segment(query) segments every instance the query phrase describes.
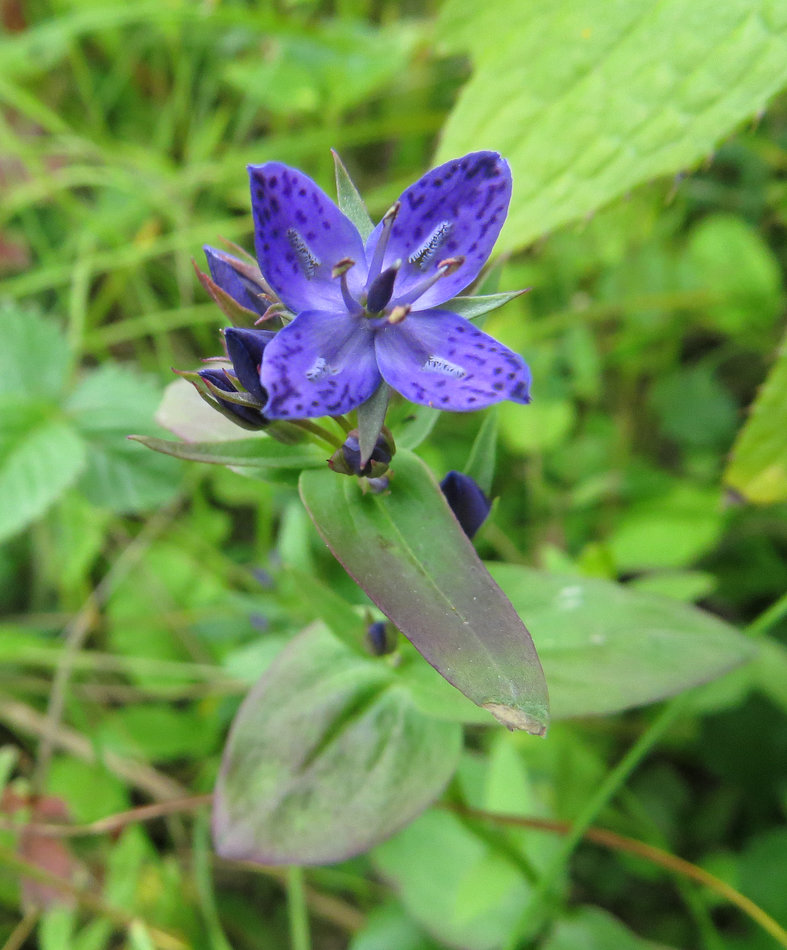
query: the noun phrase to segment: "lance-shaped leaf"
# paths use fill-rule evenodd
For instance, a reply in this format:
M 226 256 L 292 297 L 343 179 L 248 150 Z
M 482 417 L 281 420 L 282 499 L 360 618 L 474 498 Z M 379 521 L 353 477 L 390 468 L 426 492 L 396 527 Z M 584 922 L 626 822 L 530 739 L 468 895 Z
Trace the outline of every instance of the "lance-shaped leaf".
M 261 469 L 299 469 L 326 465 L 326 451 L 308 443 L 290 445 L 266 438 L 251 438 L 214 442 L 180 442 L 138 435 L 128 437 L 152 449 L 180 459 L 239 467 L 249 467 Z
M 243 703 L 231 730 L 214 798 L 213 831 L 217 852 L 224 857 L 274 864 L 286 863 L 313 864 L 339 861 L 368 849 L 408 823 L 439 795 L 457 765 L 461 747 L 461 726 L 422 715 L 414 706 L 406 690 L 395 684 L 393 670 L 386 664 L 357 656 L 319 624 L 300 633 L 272 664 Z
M 304 472 L 300 481 L 301 495 L 313 521 L 336 558 L 425 658 L 451 683 L 509 727 L 543 735 L 548 721 L 548 701 L 545 681 L 533 643 L 519 616 L 487 571 L 450 510 L 429 469 L 415 456 L 403 451 L 396 454 L 390 494 L 364 496 L 355 480 L 338 478 L 331 472 Z
M 624 585 L 593 578 L 560 576 L 509 564 L 493 564 L 490 570 L 518 610 L 528 617 L 550 685 L 552 712 L 555 718 L 607 714 L 655 701 L 716 678 L 756 656 L 756 646 L 726 623 L 708 613 L 673 600 L 632 589 Z

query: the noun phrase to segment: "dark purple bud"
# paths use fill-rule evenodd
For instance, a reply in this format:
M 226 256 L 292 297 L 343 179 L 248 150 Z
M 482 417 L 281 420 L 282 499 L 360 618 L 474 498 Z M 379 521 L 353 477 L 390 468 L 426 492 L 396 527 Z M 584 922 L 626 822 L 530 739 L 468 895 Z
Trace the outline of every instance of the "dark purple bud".
M 390 301 L 393 291 L 394 284 L 399 268 L 396 265 L 385 270 L 375 278 L 370 287 L 368 292 L 366 308 L 370 313 L 376 313 L 381 312 Z
M 267 308 L 270 302 L 261 296 L 262 287 L 253 280 L 244 272 L 247 268 L 243 261 L 227 253 L 206 245 L 203 249 L 206 257 L 211 277 L 215 284 L 243 307 L 262 314 Z
M 339 450 L 332 457 L 329 461 L 330 467 L 338 473 L 370 478 L 377 481 L 387 470 L 393 455 L 393 447 L 392 440 L 386 436 L 385 431 L 380 434 L 368 462 L 362 468 L 360 445 L 357 430 L 352 430 Z
M 396 648 L 398 636 L 398 632 L 394 626 L 386 621 L 378 621 L 370 624 L 367 630 L 367 645 L 371 653 L 375 656 L 381 656 L 392 653 Z
M 456 471 L 450 471 L 440 483 L 440 487 L 454 515 L 467 536 L 472 539 L 487 517 L 491 508 L 491 504 L 482 490 L 471 477 Z
M 245 428 L 261 429 L 268 426 L 269 420 L 262 414 L 261 409 L 251 405 L 244 405 L 228 400 L 223 399 L 211 393 L 228 418 Z M 199 377 L 212 385 L 216 389 L 229 393 L 236 394 L 238 390 L 232 379 L 224 369 L 208 368 L 198 371 Z
M 267 401 L 267 394 L 260 382 L 260 368 L 265 347 L 275 335 L 274 331 L 238 328 L 226 328 L 223 332 L 228 356 L 239 381 L 246 391 L 264 403 Z

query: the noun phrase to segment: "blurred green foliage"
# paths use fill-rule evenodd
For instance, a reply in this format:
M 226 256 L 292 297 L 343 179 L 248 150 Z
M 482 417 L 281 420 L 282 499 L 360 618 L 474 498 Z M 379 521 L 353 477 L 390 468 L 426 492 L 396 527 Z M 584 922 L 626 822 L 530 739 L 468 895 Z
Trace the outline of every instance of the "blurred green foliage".
M 0 4 L 0 537 L 0 764 L 4 821 L 33 816 L 31 790 L 62 800 L 75 822 L 90 822 L 138 804 L 210 791 L 230 721 L 250 684 L 297 631 L 327 610 L 319 590 L 303 594 L 297 574 L 315 576 L 353 605 L 364 598 L 323 548 L 292 488 L 148 453 L 124 435 L 156 432 L 153 415 L 172 366 L 187 367 L 218 350 L 219 316 L 194 279 L 191 258 L 220 236 L 251 246 L 245 164 L 275 159 L 297 165 L 331 190 L 331 146 L 339 150 L 376 216 L 439 155 L 484 146 L 510 152 L 517 174 L 507 256 L 491 275 L 486 291 L 533 288 L 488 318 L 485 328 L 527 357 L 535 378 L 532 407 L 500 407 L 494 514 L 477 541 L 484 557 L 576 576 L 613 580 L 700 606 L 743 628 L 760 646 L 757 661 L 688 696 L 633 774 L 616 777 L 615 766 L 673 707 L 559 722 L 545 740 L 472 727 L 446 802 L 569 823 L 583 817 L 706 866 L 787 926 L 784 901 L 787 732 L 787 552 L 784 355 L 777 360 L 785 306 L 787 102 L 767 99 L 785 80 L 783 5 L 696 4 L 694 28 L 674 4 L 606 4 L 588 49 L 573 41 L 551 4 L 365 0 L 247 2 L 4 0 Z M 365 857 L 304 873 L 313 947 L 357 950 L 514 947 L 769 950 L 776 941 L 712 892 L 636 858 L 586 843 L 561 864 L 561 836 L 485 823 L 437 807 Z M 24 922 L 15 831 L 0 830 L 0 940 L 45 949 L 294 947 L 288 911 L 300 907 L 297 877 L 211 858 L 203 813 L 185 812 L 66 842 L 74 906 L 51 906 Z M 694 91 L 714 80 L 719 100 L 700 124 L 678 122 L 673 152 L 650 164 L 616 166 L 593 127 L 615 108 L 622 140 L 638 117 L 623 102 L 645 88 L 668 131 L 691 98 L 672 99 L 648 15 L 631 34 L 652 67 L 633 77 L 612 60 L 597 74 L 583 58 L 639 8 L 652 7 L 680 34 L 682 63 L 719 38 Z M 465 465 L 482 418 L 444 415 L 418 451 L 437 474 Z M 550 95 L 560 67 L 589 69 L 591 97 L 553 103 L 547 126 L 526 114 L 527 95 Z M 40 752 L 52 680 L 71 669 L 49 768 Z M 548 870 L 553 886 L 537 900 L 539 930 L 528 944 L 519 918 Z M 567 21 L 579 30 L 599 5 L 587 1 Z M 530 46 L 545 47 L 544 62 L 522 52 Z M 52 847 L 31 862 L 46 872 Z M 585 808 L 611 782 L 593 816 Z

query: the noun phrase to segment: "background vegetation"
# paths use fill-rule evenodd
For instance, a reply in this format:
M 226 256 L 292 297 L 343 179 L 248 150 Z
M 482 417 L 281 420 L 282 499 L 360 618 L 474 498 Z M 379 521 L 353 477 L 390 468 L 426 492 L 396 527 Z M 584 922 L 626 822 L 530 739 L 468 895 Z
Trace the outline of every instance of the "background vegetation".
M 0 308 L 0 787 L 5 786 L 0 844 L 0 940 L 9 948 L 319 948 L 420 950 L 536 946 L 549 950 L 663 947 L 744 950 L 787 946 L 714 890 L 569 830 L 576 820 L 628 834 L 713 872 L 787 927 L 787 748 L 785 368 L 775 361 L 782 331 L 787 222 L 787 102 L 770 98 L 785 82 L 787 35 L 779 3 L 678 4 L 345 0 L 291 3 L 3 0 L 0 55 Z M 291 570 L 315 573 L 358 604 L 363 599 L 325 551 L 292 489 L 154 455 L 124 439 L 129 432 L 155 432 L 153 416 L 173 366 L 190 367 L 217 350 L 220 315 L 194 279 L 191 259 L 220 236 L 251 246 L 245 163 L 277 159 L 296 165 L 331 189 L 331 146 L 341 153 L 376 216 L 434 161 L 477 148 L 497 148 L 511 158 L 516 180 L 512 215 L 489 286 L 532 291 L 491 316 L 485 328 L 527 357 L 535 378 L 532 407 L 501 406 L 494 517 L 478 541 L 487 558 L 620 581 L 700 606 L 738 625 L 760 644 L 756 660 L 717 683 L 656 707 L 554 724 L 546 740 L 474 728 L 445 802 L 566 824 L 547 832 L 505 827 L 436 807 L 374 852 L 338 866 L 291 871 L 240 866 L 211 856 L 205 805 L 189 798 L 211 790 L 226 732 L 242 696 L 275 654 L 316 613 L 298 594 Z M 420 452 L 436 473 L 463 468 L 481 418 L 445 415 Z M 63 840 L 20 834 L 19 821 L 64 818 L 82 825 L 135 807 L 135 815 Z M 726 476 L 732 445 L 771 366 L 773 380 Z M 162 818 L 141 807 L 175 799 Z M 66 875 L 67 890 L 46 887 L 50 874 Z

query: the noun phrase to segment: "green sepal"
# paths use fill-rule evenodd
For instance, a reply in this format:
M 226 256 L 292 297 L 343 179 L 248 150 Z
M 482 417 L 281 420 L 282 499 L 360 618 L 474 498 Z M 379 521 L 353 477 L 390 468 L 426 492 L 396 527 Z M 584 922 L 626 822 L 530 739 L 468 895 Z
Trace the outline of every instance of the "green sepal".
M 449 311 L 470 320 L 476 319 L 498 308 L 528 292 L 529 287 L 521 290 L 476 296 L 458 296 L 441 305 L 438 309 Z
M 332 155 L 334 160 L 338 203 L 339 208 L 356 227 L 365 242 L 374 229 L 374 225 L 363 200 L 359 192 L 336 151 L 332 149 Z

